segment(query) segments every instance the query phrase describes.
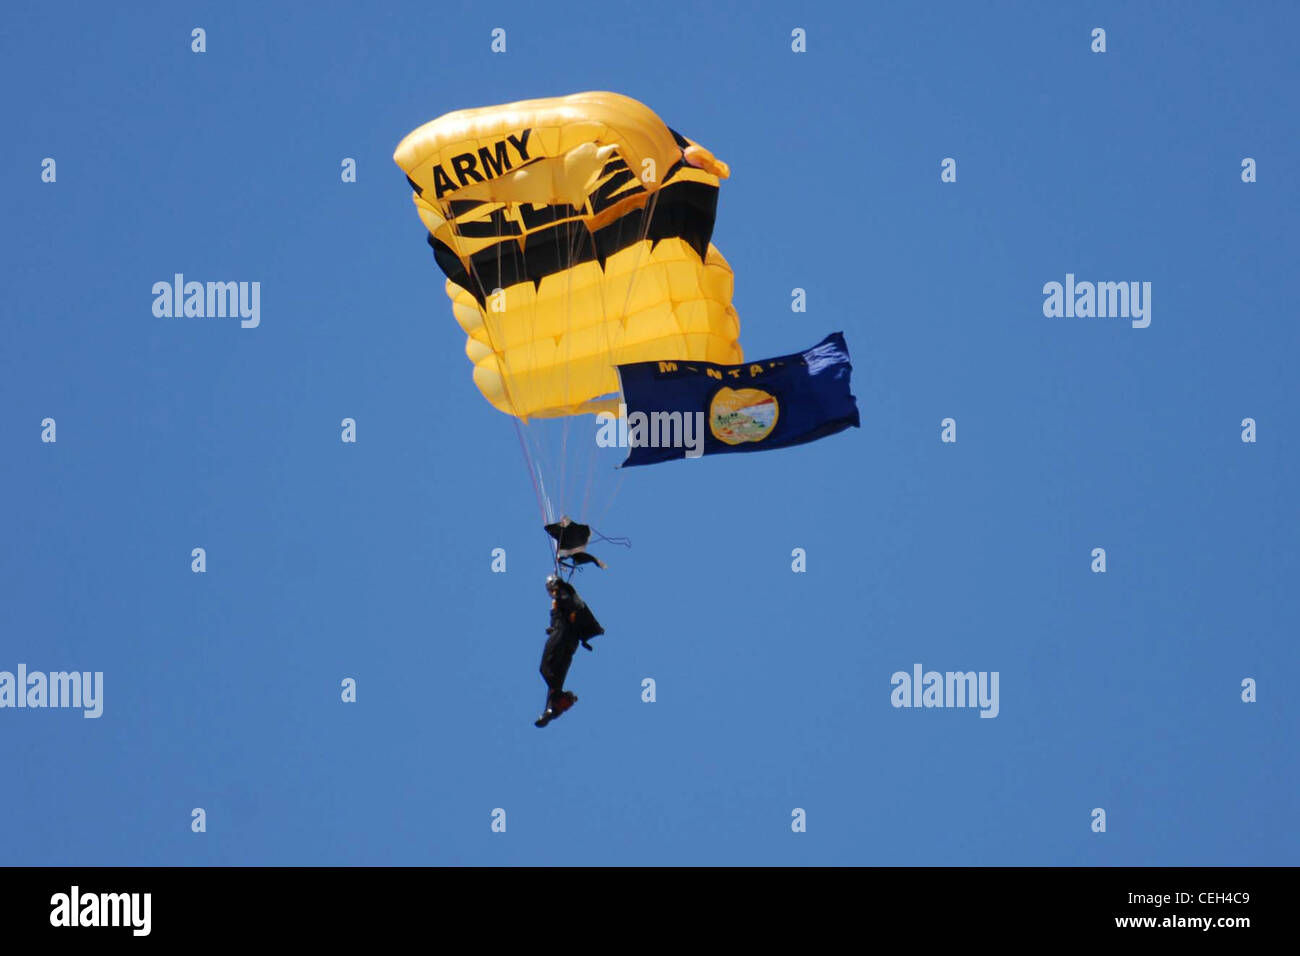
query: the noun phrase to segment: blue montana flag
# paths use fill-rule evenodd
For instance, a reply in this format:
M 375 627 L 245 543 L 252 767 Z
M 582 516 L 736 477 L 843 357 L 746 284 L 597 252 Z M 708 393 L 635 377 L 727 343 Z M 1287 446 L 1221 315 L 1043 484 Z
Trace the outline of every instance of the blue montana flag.
M 858 409 L 850 389 L 851 363 L 843 333 L 834 333 L 804 352 L 729 366 L 702 362 L 656 361 L 619 365 L 626 416 L 617 422 L 617 444 L 630 448 L 624 467 L 708 454 L 757 451 L 807 443 L 860 424 Z M 604 428 L 614 430 L 612 415 L 606 415 Z

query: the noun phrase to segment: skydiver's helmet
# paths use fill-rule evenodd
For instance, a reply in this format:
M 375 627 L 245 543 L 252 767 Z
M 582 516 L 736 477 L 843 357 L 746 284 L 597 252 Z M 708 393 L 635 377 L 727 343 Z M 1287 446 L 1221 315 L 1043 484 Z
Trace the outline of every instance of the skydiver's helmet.
M 546 588 L 548 593 L 554 595 L 558 589 L 559 584 L 561 579 L 555 574 L 550 574 L 546 579 Z

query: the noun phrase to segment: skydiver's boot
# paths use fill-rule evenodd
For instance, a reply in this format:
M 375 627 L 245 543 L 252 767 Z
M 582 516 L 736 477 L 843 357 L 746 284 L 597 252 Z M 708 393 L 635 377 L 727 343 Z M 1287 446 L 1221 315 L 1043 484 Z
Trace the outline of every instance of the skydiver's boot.
M 552 691 L 548 693 L 546 701 L 546 709 L 535 722 L 535 726 L 540 728 L 546 726 L 563 712 L 560 704 L 563 697 L 563 692 L 558 692 Z
M 554 695 L 548 700 L 548 708 L 535 722 L 535 727 L 544 727 L 568 710 L 578 699 L 576 695 L 568 691 L 564 691 Z

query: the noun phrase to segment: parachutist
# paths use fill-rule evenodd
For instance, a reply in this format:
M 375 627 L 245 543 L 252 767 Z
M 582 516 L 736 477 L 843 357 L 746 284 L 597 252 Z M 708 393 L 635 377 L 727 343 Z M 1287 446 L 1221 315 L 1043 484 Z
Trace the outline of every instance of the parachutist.
M 540 672 L 547 685 L 546 709 L 534 724 L 543 727 L 569 709 L 577 700 L 576 694 L 562 689 L 575 651 L 580 643 L 588 650 L 592 649 L 588 640 L 605 632 L 571 584 L 552 573 L 546 580 L 546 588 L 552 599 L 548 636 L 541 661 Z

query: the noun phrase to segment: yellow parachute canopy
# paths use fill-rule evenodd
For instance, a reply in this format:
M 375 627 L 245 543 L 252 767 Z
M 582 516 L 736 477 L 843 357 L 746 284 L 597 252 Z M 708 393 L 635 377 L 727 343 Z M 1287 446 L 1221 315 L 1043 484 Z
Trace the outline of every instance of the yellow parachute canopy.
M 522 419 L 564 416 L 618 409 L 617 364 L 653 360 L 692 360 L 734 365 L 742 361 L 731 268 L 711 243 L 719 180 L 729 175 L 728 167 L 703 147 L 673 132 L 645 105 L 619 94 L 595 92 L 450 113 L 413 131 L 399 144 L 394 157 L 415 190 L 414 200 L 446 282 L 455 317 L 465 332 L 476 385 L 496 408 Z

